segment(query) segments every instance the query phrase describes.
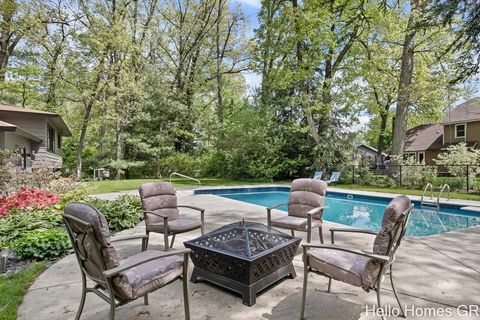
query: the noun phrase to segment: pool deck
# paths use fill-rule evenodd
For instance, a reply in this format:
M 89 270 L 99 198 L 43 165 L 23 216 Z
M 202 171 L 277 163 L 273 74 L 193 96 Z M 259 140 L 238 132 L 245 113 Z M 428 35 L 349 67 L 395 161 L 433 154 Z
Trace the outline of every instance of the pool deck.
M 480 308 L 478 315 L 463 316 L 463 305 L 480 306 L 480 227 L 472 227 L 467 229 L 421 238 L 407 237 L 399 249 L 394 267 L 397 287 L 404 305 L 415 305 L 418 312 L 427 310 L 417 308 L 452 308 L 453 317 L 440 317 L 432 314 L 420 317 L 409 316 L 410 319 L 480 319 Z M 294 260 L 297 278 L 284 280 L 258 295 L 256 305 L 249 307 L 243 305 L 239 296 L 204 282 L 196 284 L 189 283 L 190 302 L 192 319 L 230 319 L 234 320 L 259 319 L 299 319 L 303 269 L 300 250 Z M 56 263 L 42 274 L 29 289 L 19 310 L 18 320 L 74 319 L 80 298 L 81 286 L 79 269 L 74 255 L 69 255 Z M 326 293 L 327 279 L 319 275 L 309 274 L 306 319 L 380 319 L 365 313 L 365 305 L 373 306 L 376 302 L 375 292 L 366 293 L 361 289 L 333 280 L 332 293 Z M 211 195 L 192 195 L 190 190 L 178 190 L 179 203 L 198 206 L 206 209 L 206 232 L 227 224 L 244 219 L 255 222 L 266 223 L 266 212 L 264 207 Z M 150 306 L 144 306 L 141 298 L 117 309 L 116 319 L 183 319 L 183 308 L 181 282 L 177 281 L 150 294 Z M 108 319 L 108 304 L 93 294 L 88 294 L 81 320 Z M 369 235 L 338 235 L 337 243 L 368 249 L 373 245 Z M 140 251 L 139 241 L 128 241 L 123 243 L 115 243 L 121 255 L 125 256 Z M 382 285 L 384 303 L 396 306 L 389 281 L 385 280 Z M 177 236 L 174 247 L 183 248 L 182 242 L 199 236 L 199 230 Z M 162 237 L 154 233 L 149 249 L 161 249 Z M 141 222 L 136 228 L 123 231 L 117 235 L 144 233 L 144 226 Z M 326 221 L 324 225 L 325 242 L 330 242 L 328 228 L 340 225 Z M 187 210 L 181 212 L 189 217 L 198 217 L 198 213 Z M 119 193 L 100 196 L 102 198 L 114 198 Z M 275 210 L 273 217 L 286 214 Z M 318 235 L 314 233 L 312 242 L 318 242 Z M 474 201 L 461 201 L 467 205 L 473 205 Z M 456 307 L 461 307 L 461 314 L 457 314 Z M 296 233 L 305 239 L 305 233 Z M 390 198 L 395 195 L 384 194 Z M 193 266 L 190 262 L 190 273 Z

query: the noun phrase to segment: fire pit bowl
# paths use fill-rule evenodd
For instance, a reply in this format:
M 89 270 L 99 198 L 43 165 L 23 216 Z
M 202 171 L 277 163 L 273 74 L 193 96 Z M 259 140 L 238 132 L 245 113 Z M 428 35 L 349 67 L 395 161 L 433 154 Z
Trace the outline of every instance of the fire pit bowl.
M 195 239 L 184 242 L 184 246 L 192 250 L 190 257 L 195 265 L 190 281 L 196 284 L 198 277 L 242 294 L 244 304 L 251 306 L 255 304 L 257 293 L 287 276 L 296 277 L 295 271 L 292 262 L 301 240 L 297 237 L 291 236 L 266 226 L 262 224 L 242 221 L 227 225 Z

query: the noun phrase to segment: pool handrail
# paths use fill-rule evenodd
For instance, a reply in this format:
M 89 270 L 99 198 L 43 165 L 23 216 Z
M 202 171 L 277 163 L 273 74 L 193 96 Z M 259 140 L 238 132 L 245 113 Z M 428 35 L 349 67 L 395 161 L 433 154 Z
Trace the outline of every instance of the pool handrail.
M 198 186 L 201 186 L 201 181 L 198 179 L 182 174 L 176 172 L 172 172 L 170 175 L 170 182 L 172 182 L 172 180 L 173 176 L 177 176 L 187 179 L 195 181 L 198 183 Z

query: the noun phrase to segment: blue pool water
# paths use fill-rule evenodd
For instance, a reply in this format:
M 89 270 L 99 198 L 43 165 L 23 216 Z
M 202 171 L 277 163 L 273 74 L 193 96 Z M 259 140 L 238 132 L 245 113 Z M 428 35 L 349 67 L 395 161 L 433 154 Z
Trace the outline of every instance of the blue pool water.
M 323 219 L 355 227 L 379 231 L 384 209 L 391 199 L 378 197 L 353 195 L 329 191 L 324 204 L 329 207 L 324 212 Z M 415 208 L 411 216 L 406 235 L 415 236 L 426 236 L 474 226 L 480 224 L 480 217 L 478 213 L 460 210 L 459 206 L 454 205 L 442 206 L 438 212 L 436 208 L 421 208 L 419 203 L 414 202 Z M 243 188 L 221 189 L 210 189 L 196 190 L 194 194 L 213 194 L 227 198 L 267 207 L 277 204 L 288 202 L 289 187 L 270 187 L 268 188 Z M 287 206 L 278 208 L 287 212 Z

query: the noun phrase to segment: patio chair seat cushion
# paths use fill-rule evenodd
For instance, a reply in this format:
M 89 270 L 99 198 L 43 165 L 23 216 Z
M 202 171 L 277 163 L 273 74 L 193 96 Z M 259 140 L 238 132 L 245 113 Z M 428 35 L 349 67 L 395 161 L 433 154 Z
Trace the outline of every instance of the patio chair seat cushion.
M 133 300 L 152 292 L 162 287 L 183 275 L 183 258 L 175 255 L 153 260 L 127 270 L 119 274 L 113 281 L 117 295 L 126 300 Z M 128 257 L 120 261 L 120 266 L 124 265 L 128 263 L 141 260 L 150 257 L 156 253 L 154 250 L 148 250 Z
M 365 290 L 370 290 L 373 286 L 377 278 L 380 268 L 380 264 L 370 258 L 352 253 L 348 252 L 323 248 L 316 248 L 308 251 L 308 264 L 311 268 L 320 272 L 336 280 L 348 283 L 355 286 L 361 287 Z
M 168 220 L 168 231 L 171 232 L 178 233 L 185 232 L 196 229 L 201 227 L 202 224 L 200 220 L 193 219 L 179 218 L 180 219 Z M 163 222 L 159 222 L 155 223 L 151 223 L 147 225 L 147 230 L 160 233 L 163 233 L 164 227 Z
M 271 222 L 272 226 L 277 227 L 289 229 L 293 229 L 297 230 L 304 231 L 308 229 L 307 220 L 308 222 L 307 218 L 298 217 L 294 216 L 283 216 L 285 217 L 276 218 L 271 220 Z M 322 226 L 322 220 L 312 219 L 312 228 L 318 228 Z

